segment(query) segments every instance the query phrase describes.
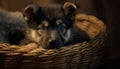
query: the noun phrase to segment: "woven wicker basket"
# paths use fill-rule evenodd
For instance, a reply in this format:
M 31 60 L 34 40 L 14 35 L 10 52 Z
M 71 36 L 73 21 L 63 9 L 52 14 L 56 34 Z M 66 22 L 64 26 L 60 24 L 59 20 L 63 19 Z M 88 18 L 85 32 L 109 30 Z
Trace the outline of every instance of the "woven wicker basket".
M 0 48 L 0 69 L 17 69 L 15 68 L 20 69 L 95 69 L 96 67 L 99 63 L 102 58 L 103 58 L 104 54 L 104 50 L 105 48 L 104 43 L 105 37 L 104 39 L 105 35 L 105 32 L 104 32 L 100 34 L 90 41 L 89 42 L 85 42 L 76 44 L 70 46 L 62 47 L 59 49 L 43 50 L 40 51 L 36 53 L 20 52 L 15 52 L 14 49 L 19 49 L 19 47 L 9 49 L 7 48 L 9 45 L 7 47 L 7 43 L 6 46 L 2 45 L 1 43 L 0 47 L 3 46 L 1 47 L 5 46 L 3 47 L 6 49 Z

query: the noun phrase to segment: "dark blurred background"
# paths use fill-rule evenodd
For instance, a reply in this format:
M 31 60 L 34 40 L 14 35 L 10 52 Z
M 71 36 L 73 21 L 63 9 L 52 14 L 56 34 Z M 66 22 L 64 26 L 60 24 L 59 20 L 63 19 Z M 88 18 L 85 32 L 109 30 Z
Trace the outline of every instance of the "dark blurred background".
M 24 6 L 26 4 L 31 2 L 35 2 L 39 4 L 40 5 L 49 4 L 56 3 L 60 3 L 62 4 L 67 1 L 75 2 L 76 4 L 80 5 L 81 9 L 80 7 L 80 12 L 96 16 L 97 17 L 103 21 L 104 21 L 104 22 L 107 26 L 107 36 L 109 36 L 105 39 L 107 39 L 105 47 L 106 45 L 107 49 L 106 50 L 107 54 L 106 59 L 107 59 L 116 64 L 120 63 L 119 62 L 120 56 L 120 38 L 119 40 L 120 36 L 119 38 L 120 34 L 120 28 L 119 30 L 120 24 L 120 0 L 0 0 L 0 8 L 2 8 L 12 11 L 21 11 L 21 10 Z M 113 61 L 115 60 L 116 62 Z M 106 61 L 105 63 L 107 63 Z

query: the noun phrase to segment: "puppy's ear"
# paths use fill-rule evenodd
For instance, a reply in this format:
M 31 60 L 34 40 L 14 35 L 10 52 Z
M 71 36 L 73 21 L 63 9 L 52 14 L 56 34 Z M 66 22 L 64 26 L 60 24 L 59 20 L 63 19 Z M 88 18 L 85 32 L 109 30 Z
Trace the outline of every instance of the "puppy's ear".
M 30 3 L 26 5 L 23 9 L 23 15 L 24 15 L 26 20 L 32 19 L 37 13 L 37 12 L 40 8 L 39 5 L 38 5 L 35 3 Z
M 71 2 L 67 2 L 63 4 L 63 8 L 65 16 L 65 22 L 64 23 L 66 24 L 66 28 L 71 28 L 74 22 L 75 18 L 75 16 L 78 10 L 79 10 L 79 6 Z
M 67 2 L 63 4 L 63 9 L 66 15 L 71 16 L 75 15 L 77 11 L 78 9 L 79 11 L 79 6 L 71 2 Z

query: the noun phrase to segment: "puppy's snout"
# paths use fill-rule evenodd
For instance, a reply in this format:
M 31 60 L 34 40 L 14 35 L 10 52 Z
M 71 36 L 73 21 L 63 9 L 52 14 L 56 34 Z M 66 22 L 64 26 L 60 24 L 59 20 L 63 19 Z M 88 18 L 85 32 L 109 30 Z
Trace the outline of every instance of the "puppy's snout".
M 49 40 L 50 47 L 51 46 L 56 46 L 56 40 Z

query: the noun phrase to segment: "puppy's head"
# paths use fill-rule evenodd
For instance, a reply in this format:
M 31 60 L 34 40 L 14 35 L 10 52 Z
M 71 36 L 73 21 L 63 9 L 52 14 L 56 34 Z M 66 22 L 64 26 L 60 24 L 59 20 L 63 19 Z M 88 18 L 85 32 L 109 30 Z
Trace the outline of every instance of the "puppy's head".
M 66 41 L 66 39 L 65 37 L 69 34 L 65 32 L 72 27 L 76 13 L 79 8 L 78 7 L 76 4 L 69 2 L 67 2 L 65 3 L 63 5 L 57 4 L 52 5 L 38 6 L 37 4 L 33 3 L 26 5 L 25 9 L 24 7 L 24 11 L 23 13 L 25 17 L 25 18 L 28 22 L 29 29 L 30 28 L 32 28 L 36 30 L 42 30 L 46 31 L 46 35 L 42 36 L 45 37 L 45 41 L 47 41 L 43 44 L 47 47 L 46 48 L 52 47 L 50 46 L 57 47 L 64 45 L 64 41 Z M 67 41 L 70 37 L 70 35 L 67 39 Z

